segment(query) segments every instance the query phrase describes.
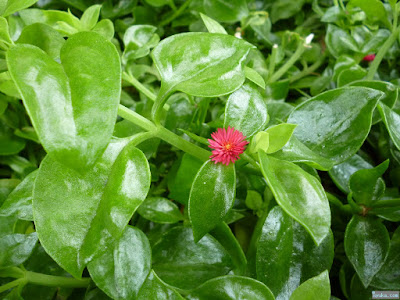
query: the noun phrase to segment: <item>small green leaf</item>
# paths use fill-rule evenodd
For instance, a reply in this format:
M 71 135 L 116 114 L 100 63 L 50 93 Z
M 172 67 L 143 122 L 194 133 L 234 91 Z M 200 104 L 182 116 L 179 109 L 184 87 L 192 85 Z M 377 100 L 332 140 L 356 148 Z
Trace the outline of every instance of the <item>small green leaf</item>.
M 259 150 L 259 156 L 262 172 L 279 205 L 292 217 L 301 224 L 310 234 L 318 246 L 325 238 L 328 235 L 331 221 L 331 215 L 328 200 L 321 184 L 318 179 L 306 172 L 298 166 L 292 163 L 280 160 L 267 156 L 265 152 Z
M 245 201 L 246 206 L 251 209 L 256 211 L 257 210 L 261 209 L 263 202 L 261 195 L 257 192 L 252 190 L 248 190 L 247 193 Z
M 329 300 L 331 295 L 330 281 L 328 271 L 324 271 L 323 273 L 308 280 L 301 284 L 293 293 L 290 298 L 290 300 L 312 300 L 316 299 L 325 300 Z
M 247 150 L 251 153 L 256 153 L 260 150 L 264 151 L 265 152 L 268 150 L 269 146 L 269 133 L 263 131 L 259 131 L 252 139 L 248 149 L 250 150 Z
M 348 32 L 341 28 L 331 24 L 329 24 L 326 33 L 325 40 L 327 47 L 332 55 L 337 58 L 344 54 L 353 55 L 356 53 L 360 52 L 359 46 L 355 40 Z
M 156 273 L 152 270 L 146 280 L 142 286 L 141 290 L 139 292 L 137 299 L 140 300 L 158 299 L 175 300 L 185 300 L 177 291 L 175 291 L 172 287 L 168 286 L 158 277 Z
M 238 21 L 245 17 L 249 14 L 246 0 L 229 0 L 231 1 L 223 0 L 204 0 L 203 3 L 204 9 L 207 15 L 217 20 L 217 21 L 231 23 Z
M 269 288 L 262 283 L 254 279 L 246 277 L 228 275 L 209 280 L 197 288 L 188 295 L 187 298 L 193 300 L 222 299 L 226 300 L 249 299 L 270 300 L 274 300 L 275 298 Z
M 182 289 L 193 289 L 208 280 L 218 276 L 226 275 L 232 267 L 232 262 L 229 256 L 221 245 L 212 237 L 207 235 L 197 243 L 194 242 L 191 228 L 185 227 L 175 227 L 166 232 L 161 238 L 153 247 L 153 269 L 160 277 L 166 283 Z
M 386 10 L 382 2 L 378 0 L 352 0 L 348 3 L 348 7 L 352 7 L 356 6 L 361 8 L 365 13 L 370 20 L 375 21 L 380 21 L 384 24 L 389 28 L 391 28 L 391 24 L 389 23 Z
M 104 19 L 99 22 L 96 25 L 92 30 L 94 32 L 96 32 L 101 35 L 108 40 L 111 40 L 114 36 L 114 26 L 112 22 L 108 19 Z
M 263 98 L 254 84 L 245 83 L 237 90 L 229 96 L 225 108 L 225 114 L 224 125 L 225 129 L 229 125 L 242 132 L 245 137 L 250 137 L 261 130 L 265 128 L 268 118 L 267 108 Z
M 183 219 L 183 215 L 180 213 L 179 209 L 176 204 L 169 200 L 165 198 L 159 197 L 150 197 L 143 202 L 138 209 L 138 213 L 143 217 L 153 222 L 157 223 L 168 224 L 172 224 L 180 221 Z
M 290 115 L 287 122 L 298 125 L 293 134 L 303 143 L 315 153 L 339 163 L 344 161 L 358 151 L 369 133 L 371 126 L 372 113 L 377 103 L 384 94 L 376 90 L 364 87 L 345 87 L 325 92 L 308 100 L 297 107 Z
M 378 104 L 378 109 L 381 115 L 383 121 L 396 148 L 400 150 L 400 115 L 398 114 L 383 103 Z
M 8 0 L 4 12 L 1 13 L 3 17 L 6 17 L 26 8 L 30 7 L 31 6 L 39 0 Z
M 277 125 L 268 128 L 265 132 L 269 134 L 269 146 L 266 152 L 267 154 L 273 153 L 279 150 L 288 143 L 297 125 L 293 124 L 290 124 L 285 123 Z
M 108 295 L 114 299 L 136 299 L 140 289 L 147 277 L 151 268 L 151 248 L 148 240 L 145 234 L 137 228 L 127 226 L 119 240 L 114 247 L 99 257 L 88 264 L 88 268 L 91 277 L 98 287 L 99 287 Z
M 201 13 L 200 14 L 200 15 L 209 33 L 216 33 L 227 34 L 227 33 L 223 26 L 213 19 Z
M 231 208 L 235 199 L 236 183 L 236 174 L 234 164 L 226 166 L 221 163 L 217 164 L 211 161 L 206 161 L 198 172 L 194 180 L 190 194 L 188 203 L 189 217 L 193 228 L 194 240 L 197 242 L 208 232 L 221 222 Z
M 262 76 L 255 70 L 246 66 L 244 69 L 246 78 L 248 79 L 263 89 L 267 88 L 264 80 Z
M 10 194 L 3 204 L 0 209 L 0 216 L 15 216 L 20 219 L 24 220 L 33 221 L 32 206 L 33 188 L 38 172 L 34 171 L 27 176 Z
M 365 169 L 356 171 L 350 178 L 349 183 L 350 190 L 353 192 L 352 196 L 357 203 L 362 204 L 368 206 L 374 201 L 378 200 L 383 194 L 385 190 L 385 183 L 381 177 L 387 169 L 389 165 L 389 160 L 387 160 L 374 168 Z
M 30 256 L 37 242 L 38 238 L 36 232 L 29 234 L 12 234 L 6 235 L 0 238 L 0 269 L 2 268 L 20 265 Z
M 7 20 L 3 17 L 0 17 L 0 41 L 10 45 L 14 43 L 13 42 L 11 39 L 9 32 L 9 28 Z
M 324 271 L 330 269 L 332 265 L 334 254 L 334 244 L 332 231 L 317 247 L 305 229 L 282 210 L 279 206 L 275 206 L 269 213 L 262 227 L 262 231 L 257 246 L 256 264 L 257 278 L 271 289 L 277 299 L 288 299 L 293 292 L 300 284 Z
M 95 27 L 99 18 L 100 13 L 101 5 L 93 5 L 91 6 L 85 10 L 80 20 L 82 28 L 89 31 Z
M 388 232 L 385 226 L 378 220 L 371 218 L 359 216 L 355 215 L 348 224 L 345 232 L 344 245 L 346 254 L 352 264 L 363 284 L 365 288 L 367 288 L 375 275 L 383 265 L 387 257 L 390 245 L 390 240 Z

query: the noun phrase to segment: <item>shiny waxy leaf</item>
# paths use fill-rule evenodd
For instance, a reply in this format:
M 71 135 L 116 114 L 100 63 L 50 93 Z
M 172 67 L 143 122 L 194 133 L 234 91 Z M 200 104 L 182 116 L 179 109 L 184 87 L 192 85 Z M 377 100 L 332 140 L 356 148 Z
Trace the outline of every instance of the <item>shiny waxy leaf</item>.
M 229 275 L 212 279 L 206 282 L 190 293 L 187 298 L 193 300 L 199 300 L 216 299 L 225 300 L 248 299 L 274 300 L 275 298 L 270 290 L 262 283 L 254 279 L 246 277 Z
M 323 273 L 308 280 L 301 284 L 293 293 L 290 298 L 290 300 L 312 300 L 316 299 L 325 300 L 329 300 L 331 295 L 330 288 L 330 284 L 328 271 L 324 271 Z
M 220 163 L 216 164 L 211 161 L 206 161 L 198 172 L 194 180 L 190 194 L 188 206 L 189 214 L 189 218 L 191 222 L 195 241 L 199 241 L 202 237 L 221 222 L 231 208 L 235 199 L 236 185 L 236 176 L 234 164 L 226 166 Z
M 297 125 L 293 124 L 292 124 L 282 123 L 284 124 L 275 125 L 268 128 L 265 132 L 269 134 L 269 146 L 267 150 L 265 152 L 269 154 L 269 153 L 273 153 L 279 150 L 284 146 L 285 146 L 291 137 Z
M 207 235 L 197 243 L 194 242 L 192 230 L 186 227 L 174 227 L 162 236 L 160 240 L 153 246 L 152 250 L 153 268 L 160 278 L 168 284 L 184 289 L 192 289 L 212 278 L 219 276 L 226 275 L 232 267 L 232 263 L 230 257 L 221 245 L 212 237 Z
M 51 157 L 66 165 L 76 169 L 85 170 L 87 166 L 91 166 L 102 154 L 111 138 L 116 117 L 120 94 L 120 65 L 118 53 L 113 45 L 98 34 L 90 32 L 83 32 L 70 37 L 61 49 L 61 64 L 54 61 L 51 57 L 35 46 L 19 44 L 9 49 L 7 53 L 7 62 L 10 73 L 20 92 L 35 129 L 44 147 Z
M 326 270 L 329 270 L 333 261 L 334 251 L 333 236 L 331 231 L 318 247 L 317 247 L 310 236 L 302 226 L 296 222 L 277 205 L 270 212 L 262 228 L 262 232 L 257 247 L 256 265 L 257 275 L 257 279 L 261 281 L 269 287 L 277 299 L 288 299 L 295 289 L 302 283 Z
M 346 254 L 356 271 L 364 286 L 368 287 L 374 276 L 380 269 L 384 263 L 388 254 L 390 244 L 390 240 L 388 232 L 386 228 L 379 220 L 355 215 L 348 224 L 345 232 L 344 245 Z
M 175 300 L 184 300 L 184 298 L 176 291 L 172 288 L 166 285 L 157 275 L 154 271 L 151 271 L 149 275 L 143 285 L 138 295 L 137 299 L 140 300 L 156 299 Z
M 243 83 L 245 79 L 244 69 L 244 61 L 250 50 L 253 46 L 243 40 L 225 34 L 209 33 L 183 33 L 171 36 L 160 42 L 154 49 L 152 53 L 153 59 L 161 77 L 162 84 L 156 104 L 152 109 L 157 111 L 165 102 L 167 95 L 174 91 L 181 91 L 194 96 L 211 97 L 228 94 L 239 88 Z
M 378 200 L 383 194 L 385 190 L 385 183 L 381 177 L 388 167 L 389 165 L 389 160 L 387 160 L 374 168 L 359 170 L 354 173 L 350 178 L 349 183 L 350 190 L 352 191 L 352 196 L 357 203 L 367 205 L 365 206 L 370 206 L 371 202 Z
M 20 219 L 31 221 L 33 221 L 32 208 L 32 202 L 33 188 L 38 172 L 34 171 L 27 176 L 10 194 L 0 208 L 0 216 L 15 216 Z
M 143 217 L 151 221 L 156 223 L 171 224 L 178 222 L 183 219 L 183 215 L 181 214 L 177 205 L 170 200 L 160 197 L 150 197 L 143 202 L 138 209 L 138 213 Z
M 383 121 L 395 146 L 400 150 L 400 115 L 398 114 L 383 103 L 378 104 L 378 109 L 381 115 Z
M 37 242 L 38 238 L 36 233 L 29 234 L 12 234 L 6 235 L 0 238 L 0 269 L 2 268 L 14 266 L 22 264 L 31 254 Z
M 268 118 L 267 108 L 262 96 L 254 84 L 245 83 L 245 84 L 229 96 L 225 108 L 225 112 L 224 127 L 227 129 L 228 125 L 242 132 L 245 137 L 250 137 L 261 130 L 265 128 Z
M 371 284 L 375 287 L 382 289 L 400 289 L 400 226 L 394 233 L 391 240 L 389 252 L 385 262 L 378 272 L 374 277 Z
M 249 12 L 247 6 L 247 2 L 244 0 L 233 0 L 229 1 L 225 0 L 204 0 L 203 4 L 206 14 L 220 22 L 225 22 L 232 23 L 238 21 L 247 16 Z
M 218 23 L 218 22 L 207 16 L 201 13 L 200 14 L 200 15 L 204 23 L 207 28 L 208 32 L 212 33 L 216 33 L 227 34 L 227 33 L 223 26 Z
M 262 172 L 276 200 L 283 210 L 302 225 L 310 234 L 317 245 L 321 243 L 329 233 L 331 218 L 329 203 L 322 186 L 318 179 L 311 175 L 295 164 L 270 157 L 262 151 L 259 151 L 259 155 Z
M 91 277 L 98 287 L 99 287 L 108 295 L 114 299 L 136 299 L 139 291 L 142 285 L 146 279 L 151 269 L 151 248 L 148 240 L 145 234 L 137 228 L 127 226 L 119 240 L 114 246 L 114 248 L 110 249 L 105 253 L 88 264 L 88 268 Z
M 10 15 L 25 8 L 29 7 L 38 1 L 39 0 L 2 0 L 0 6 L 2 10 L 0 14 L 5 17 Z M 4 4 L 7 3 L 6 5 Z
M 143 153 L 131 143 L 124 147 L 128 143 L 128 139 L 122 139 L 111 142 L 102 157 L 93 168 L 82 174 L 64 166 L 50 157 L 46 157 L 42 162 L 35 184 L 33 206 L 35 224 L 42 245 L 50 256 L 61 266 L 75 277 L 80 277 L 85 265 L 97 255 L 104 251 L 106 247 L 112 247 L 121 234 L 137 208 L 146 197 L 150 184 L 150 172 L 148 163 Z
M 337 163 L 342 162 L 357 152 L 366 138 L 370 130 L 371 124 L 372 113 L 378 101 L 384 94 L 379 91 L 363 87 L 345 87 L 323 93 L 315 97 L 308 100 L 297 107 L 290 115 L 287 122 L 298 125 L 293 134 L 309 148 L 316 153 Z

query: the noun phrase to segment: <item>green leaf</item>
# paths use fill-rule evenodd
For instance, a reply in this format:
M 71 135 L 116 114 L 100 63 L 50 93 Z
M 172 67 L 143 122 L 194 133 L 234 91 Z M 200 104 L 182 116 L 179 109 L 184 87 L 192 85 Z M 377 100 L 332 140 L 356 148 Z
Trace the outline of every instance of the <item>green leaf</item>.
M 31 6 L 39 0 L 8 0 L 4 12 L 3 12 L 0 14 L 4 17 L 6 17 L 15 13 L 23 9 L 27 8 Z
M 0 17 L 0 41 L 6 43 L 10 45 L 13 44 L 13 43 L 10 36 L 9 32 L 9 28 L 7 20 L 3 17 Z
M 231 1 L 223 0 L 204 0 L 203 4 L 206 14 L 218 21 L 222 22 L 231 23 L 239 21 L 245 17 L 249 14 L 246 0 L 229 0 Z
M 139 292 L 137 299 L 140 300 L 158 299 L 173 300 L 184 300 L 184 298 L 176 291 L 172 288 L 168 286 L 158 277 L 156 273 L 152 270 L 146 280 L 142 286 L 141 290 Z
M 117 113 L 121 86 L 120 64 L 118 54 L 114 46 L 98 34 L 90 32 L 81 32 L 69 38 L 61 50 L 61 64 L 59 64 L 37 47 L 29 45 L 17 45 L 9 49 L 7 53 L 7 62 L 11 75 L 21 94 L 29 115 L 43 145 L 47 152 L 54 158 L 66 165 L 77 169 L 84 170 L 98 159 L 104 151 L 111 138 Z
M 227 34 L 227 33 L 223 26 L 213 19 L 201 13 L 200 14 L 200 15 L 209 33 L 216 33 Z
M 27 176 L 10 194 L 3 204 L 0 209 L 0 216 L 15 216 L 19 219 L 33 221 L 32 206 L 33 188 L 38 172 L 34 171 Z
M 180 221 L 183 219 L 183 215 L 181 214 L 179 209 L 176 204 L 169 200 L 165 198 L 159 197 L 150 197 L 143 202 L 138 209 L 138 213 L 143 217 L 153 222 L 157 223 L 168 224 L 172 224 Z
M 6 235 L 0 238 L 0 250 L 1 248 L 0 257 L 0 269 L 2 268 L 20 265 L 30 256 L 37 242 L 38 238 L 36 232 L 29 234 L 12 234 Z
M 45 24 L 40 23 L 36 23 L 31 25 L 26 26 L 22 31 L 20 37 L 18 38 L 17 43 L 24 44 L 28 44 L 33 45 L 41 49 L 48 54 L 51 58 L 56 59 L 60 59 L 60 53 L 61 49 L 65 42 L 63 36 L 57 31 L 51 27 Z
M 262 76 L 255 70 L 246 66 L 244 69 L 246 78 L 248 79 L 263 89 L 267 88 L 264 80 Z
M 387 169 L 389 165 L 389 160 L 387 160 L 382 163 L 374 168 L 363 169 L 357 171 L 350 177 L 349 184 L 350 189 L 353 193 L 352 196 L 357 203 L 362 204 L 368 206 L 374 201 L 378 200 L 383 194 L 385 190 L 385 183 L 381 177 Z
M 329 204 L 323 188 L 318 179 L 311 175 L 295 164 L 270 157 L 266 155 L 264 151 L 259 151 L 259 155 L 262 172 L 277 202 L 282 208 L 288 214 L 302 225 L 310 234 L 317 245 L 321 243 L 328 234 L 331 222 L 331 217 Z
M 248 148 L 248 151 L 251 153 L 256 153 L 260 150 L 267 151 L 269 147 L 269 135 L 268 133 L 264 131 L 260 131 L 253 137 L 250 144 Z
M 359 46 L 355 40 L 348 32 L 341 28 L 331 24 L 329 24 L 327 30 L 325 38 L 325 42 L 329 51 L 333 56 L 337 58 L 342 55 L 346 54 L 350 55 L 354 55 L 356 53 L 360 52 Z
M 143 153 L 135 147 L 134 141 L 126 146 L 128 139 L 114 140 L 93 168 L 88 170 L 85 174 L 81 174 L 48 157 L 43 160 L 35 184 L 33 206 L 35 226 L 40 238 L 41 244 L 56 262 L 75 277 L 79 278 L 86 264 L 97 255 L 101 255 L 107 247 L 111 247 L 122 233 L 137 207 L 144 201 L 150 186 L 150 171 L 148 163 Z
M 221 222 L 231 208 L 235 199 L 236 185 L 236 174 L 234 164 L 227 166 L 221 164 L 217 164 L 211 161 L 206 161 L 198 172 L 194 180 L 190 194 L 188 206 L 189 216 L 193 229 L 194 239 L 197 242 L 207 233 Z
M 125 33 L 123 39 L 125 47 L 124 54 L 124 59 L 128 60 L 135 59 L 146 56 L 150 53 L 150 49 L 157 45 L 159 41 L 159 37 L 156 33 L 157 27 L 150 25 L 133 25 L 128 28 Z
M 390 290 L 391 289 L 396 290 L 400 289 L 399 271 L 400 269 L 400 226 L 394 233 L 391 240 L 389 252 L 385 261 L 383 265 L 374 277 L 371 283 L 374 287 Z
M 184 33 L 171 36 L 160 42 L 154 49 L 152 53 L 153 59 L 161 77 L 162 84 L 156 104 L 153 108 L 153 111 L 157 111 L 166 101 L 166 96 L 174 91 L 181 91 L 191 95 L 203 97 L 212 97 L 219 96 L 231 93 L 240 87 L 243 83 L 245 79 L 244 69 L 244 61 L 250 50 L 253 46 L 243 40 L 225 34 L 207 33 Z
M 194 243 L 192 229 L 185 227 L 174 227 L 162 236 L 160 240 L 153 246 L 153 269 L 160 277 L 166 283 L 182 289 L 192 289 L 208 280 L 218 276 L 226 275 L 232 267 L 231 259 L 222 246 L 212 237 L 207 235 L 197 243 Z
M 339 163 L 343 162 L 358 151 L 369 133 L 371 125 L 372 113 L 377 103 L 382 98 L 383 93 L 379 91 L 364 87 L 346 87 L 328 91 L 310 99 L 298 106 L 290 115 L 286 122 L 299 125 L 294 131 L 294 135 L 311 150 L 324 157 Z
M 386 10 L 382 2 L 378 0 L 352 0 L 348 3 L 348 7 L 352 7 L 356 6 L 361 8 L 365 13 L 370 20 L 375 21 L 380 21 L 384 24 L 389 28 L 391 28 L 391 24 L 389 23 Z
M 261 281 L 269 287 L 277 299 L 288 299 L 295 289 L 302 283 L 326 270 L 329 270 L 332 265 L 334 254 L 334 245 L 333 236 L 331 232 L 326 237 L 317 247 L 311 237 L 301 225 L 296 222 L 277 205 L 270 212 L 262 228 L 262 232 L 257 247 L 256 263 L 257 279 Z
M 269 134 L 269 146 L 266 152 L 267 154 L 273 153 L 279 150 L 287 144 L 291 137 L 297 125 L 293 124 L 283 123 L 284 124 L 275 125 L 268 128 L 268 129 L 264 131 Z
M 151 267 L 151 248 L 148 240 L 145 234 L 137 228 L 127 226 L 119 240 L 114 247 L 99 257 L 88 264 L 88 268 L 91 277 L 98 287 L 99 287 L 109 296 L 114 299 L 136 299 L 140 289 L 149 274 Z
M 81 24 L 82 27 L 88 31 L 94 28 L 98 21 L 101 7 L 101 5 L 94 5 L 92 6 L 91 6 L 85 10 L 80 20 Z
M 332 179 L 338 188 L 346 194 L 350 193 L 349 185 L 349 181 L 352 174 L 359 170 L 373 168 L 373 166 L 358 155 L 355 154 L 340 164 L 336 165 L 330 170 L 329 169 L 329 174 Z
M 224 127 L 228 127 L 228 125 L 242 132 L 245 137 L 250 137 L 261 130 L 265 128 L 268 118 L 267 108 L 262 96 L 254 84 L 245 83 L 237 90 L 229 96 L 225 108 L 225 112 Z
M 308 280 L 301 284 L 293 293 L 290 298 L 290 300 L 312 300 L 316 299 L 325 300 L 329 300 L 331 295 L 331 291 L 328 271 L 324 271 L 323 273 Z
M 396 148 L 400 150 L 400 115 L 398 114 L 383 103 L 378 104 L 378 109 L 381 115 L 383 121 Z
M 3 203 L 7 198 L 12 191 L 18 186 L 21 181 L 18 179 L 0 179 L 0 204 L 4 204 Z
M 269 288 L 260 282 L 254 279 L 246 277 L 228 275 L 209 280 L 190 293 L 187 297 L 189 299 L 196 300 L 219 299 L 229 300 L 244 299 L 275 300 L 275 298 Z
M 390 240 L 388 232 L 386 228 L 379 220 L 355 215 L 348 224 L 345 231 L 344 244 L 346 254 L 352 264 L 363 284 L 365 288 L 367 288 L 375 275 L 380 269 L 384 263 L 388 254 L 390 244 Z
M 329 170 L 334 166 L 334 162 L 315 153 L 306 146 L 301 142 L 294 136 L 291 136 L 289 141 L 282 149 L 278 151 L 273 153 L 272 156 L 279 159 L 299 163 L 303 163 L 319 170 L 325 171 Z
M 108 19 L 104 19 L 99 22 L 96 25 L 92 30 L 94 32 L 96 32 L 104 37 L 108 40 L 111 40 L 114 36 L 114 26 L 112 22 Z

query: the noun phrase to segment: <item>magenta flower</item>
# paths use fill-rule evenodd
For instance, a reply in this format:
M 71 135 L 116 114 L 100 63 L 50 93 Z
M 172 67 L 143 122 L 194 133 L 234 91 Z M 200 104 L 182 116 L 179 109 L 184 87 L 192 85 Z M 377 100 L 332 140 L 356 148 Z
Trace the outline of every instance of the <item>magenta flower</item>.
M 375 54 L 368 54 L 370 55 L 366 55 L 363 59 L 363 61 L 371 62 L 372 61 L 375 59 Z
M 210 136 L 214 139 L 208 139 L 210 145 L 208 146 L 212 149 L 212 155 L 209 157 L 216 163 L 221 162 L 222 164 L 229 165 L 230 162 L 234 163 L 238 159 L 240 154 L 244 152 L 245 146 L 249 143 L 244 139 L 246 138 L 240 131 L 236 130 L 232 127 L 228 126 L 228 129 L 218 128 L 219 129 Z

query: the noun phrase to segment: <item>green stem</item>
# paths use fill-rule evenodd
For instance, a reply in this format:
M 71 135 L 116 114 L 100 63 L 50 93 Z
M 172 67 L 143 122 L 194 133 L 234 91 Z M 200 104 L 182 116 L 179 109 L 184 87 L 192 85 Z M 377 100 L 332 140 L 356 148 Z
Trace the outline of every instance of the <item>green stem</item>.
M 143 142 L 151 138 L 155 137 L 155 132 L 149 131 L 148 132 L 144 132 L 138 133 L 132 136 L 130 143 L 133 143 L 135 146 L 138 145 Z
M 350 206 L 349 205 L 345 205 L 337 198 L 333 195 L 327 192 L 326 193 L 327 197 L 329 202 L 337 207 L 342 211 L 347 214 L 352 214 L 352 210 Z
M 141 92 L 154 102 L 156 100 L 156 96 L 148 89 L 142 84 L 133 76 L 132 75 L 125 72 L 123 72 L 122 76 L 123 80 L 127 81 L 128 82 L 134 86 L 137 90 Z
M 287 72 L 290 67 L 292 67 L 301 56 L 304 52 L 307 46 L 306 44 L 302 43 L 300 43 L 295 52 L 285 64 L 276 72 L 272 75 L 268 81 L 268 83 L 272 83 L 278 80 Z
M 77 279 L 73 278 L 63 277 L 44 274 L 34 272 L 26 271 L 26 279 L 29 283 L 39 285 L 55 287 L 80 288 L 86 288 L 89 284 L 91 280 L 90 278 Z
M 246 257 L 239 243 L 227 224 L 222 221 L 217 227 L 213 229 L 210 233 L 213 237 L 217 239 L 220 244 L 225 248 L 232 258 L 234 264 L 236 268 L 235 267 L 234 273 L 237 275 L 244 275 L 246 269 L 247 263 Z
M 318 69 L 325 60 L 326 56 L 326 54 L 325 54 L 313 64 L 300 72 L 296 74 L 290 78 L 290 83 L 294 82 L 308 75 Z
M 398 37 L 398 36 L 400 32 L 400 26 L 398 26 L 391 34 L 389 37 L 382 46 L 376 55 L 373 61 L 370 66 L 368 73 L 366 77 L 366 80 L 372 80 L 374 76 L 377 71 L 380 64 L 384 56 L 389 49 L 394 43 Z
M 178 10 L 177 10 L 168 18 L 163 21 L 160 22 L 159 26 L 164 26 L 168 24 L 174 20 L 182 14 L 186 9 L 189 5 L 191 1 L 192 0 L 187 0 L 184 4 L 180 6 Z
M 118 115 L 127 120 L 144 129 L 148 131 L 155 131 L 158 129 L 157 128 L 154 123 L 137 113 L 129 109 L 122 105 L 119 105 L 118 110 Z
M 16 280 L 15 280 L 1 286 L 0 287 L 0 293 L 1 293 L 17 286 L 21 284 L 26 284 L 26 279 L 24 278 L 20 278 Z

